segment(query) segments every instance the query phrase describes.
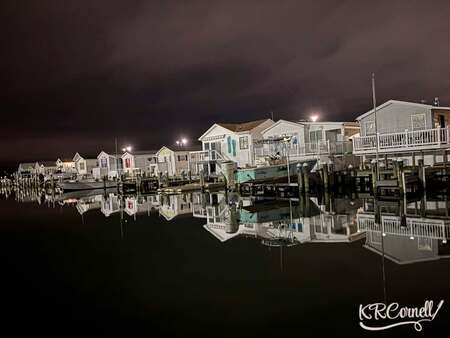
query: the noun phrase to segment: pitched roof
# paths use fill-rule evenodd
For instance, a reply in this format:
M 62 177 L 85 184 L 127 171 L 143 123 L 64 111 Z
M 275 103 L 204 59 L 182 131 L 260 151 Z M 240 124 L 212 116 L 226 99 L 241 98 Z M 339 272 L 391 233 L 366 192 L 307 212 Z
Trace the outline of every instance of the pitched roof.
M 45 167 L 56 167 L 56 162 L 54 161 L 39 161 L 38 163 L 39 165 L 43 165 Z
M 394 103 L 412 106 L 425 108 L 432 109 L 439 109 L 446 110 L 450 109 L 450 107 L 433 106 L 433 105 L 418 103 L 405 101 L 395 100 L 388 100 L 388 101 L 376 107 L 377 111 L 389 105 Z M 357 117 L 356 120 L 358 121 L 373 113 L 375 109 L 372 109 L 367 112 Z
M 240 123 L 218 123 L 216 124 L 227 129 L 234 132 L 238 132 L 249 131 L 271 119 L 261 119 L 263 120 L 258 120 Z
M 36 162 L 29 162 L 25 163 L 19 163 L 19 167 L 24 169 L 29 168 L 35 168 L 36 164 Z
M 142 150 L 138 151 L 133 151 L 127 152 L 134 155 L 147 155 L 147 154 L 151 155 L 156 154 L 158 150 Z
M 81 158 L 86 159 L 96 159 L 98 155 L 99 154 L 87 153 L 82 153 L 78 152 L 74 155 L 73 159 L 75 159 L 75 156 L 78 154 Z

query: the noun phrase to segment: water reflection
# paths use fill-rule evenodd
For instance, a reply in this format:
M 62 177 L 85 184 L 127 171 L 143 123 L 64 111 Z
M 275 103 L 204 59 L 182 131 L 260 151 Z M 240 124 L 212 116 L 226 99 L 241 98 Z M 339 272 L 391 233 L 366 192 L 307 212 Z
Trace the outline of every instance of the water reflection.
M 2 191 L 4 198 L 13 198 L 20 202 L 27 203 L 34 202 L 51 207 L 58 205 L 76 208 L 81 217 L 90 212 L 101 212 L 106 218 L 119 215 L 121 228 L 124 219 L 142 217 L 157 213 L 167 221 L 187 214 L 205 221 L 203 228 L 215 239 L 221 242 L 225 242 L 238 238 L 259 241 L 262 245 L 270 247 L 290 247 L 308 243 L 320 244 L 361 242 L 364 248 L 397 264 L 408 264 L 440 259 L 450 257 L 450 251 L 447 243 L 450 233 L 449 202 L 446 197 L 436 198 L 425 197 L 412 201 L 376 201 L 372 198 L 350 198 L 346 196 L 315 196 L 307 198 L 271 199 L 260 197 L 243 197 L 236 194 L 224 192 L 194 192 L 186 194 L 172 195 L 159 194 L 153 195 L 119 195 L 115 189 L 105 190 L 97 190 L 55 195 L 36 190 L 30 191 Z

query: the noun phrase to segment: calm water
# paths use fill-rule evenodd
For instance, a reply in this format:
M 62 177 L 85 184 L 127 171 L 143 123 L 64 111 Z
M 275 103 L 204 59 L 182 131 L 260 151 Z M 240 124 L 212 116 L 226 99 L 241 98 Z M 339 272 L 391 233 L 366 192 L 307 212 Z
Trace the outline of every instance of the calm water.
M 450 203 L 442 199 L 428 197 L 413 201 L 375 203 L 371 198 L 362 199 L 313 197 L 307 200 L 258 200 L 219 193 L 164 196 L 119 197 L 112 192 L 101 192 L 96 196 L 95 192 L 52 197 L 31 193 L 3 193 L 0 202 L 1 221 L 0 247 L 3 269 L 1 278 L 3 314 L 1 320 L 3 329 L 13 329 L 15 334 L 44 332 L 51 337 L 71 334 L 128 335 L 143 332 L 145 336 L 210 336 L 308 336 L 312 334 L 345 334 L 351 336 L 432 336 L 446 330 L 450 312 L 450 251 L 448 243 Z M 417 333 L 411 324 L 377 332 L 364 331 L 359 325 L 359 304 L 399 302 L 402 306 L 422 306 L 426 300 L 446 301 L 434 320 L 423 324 L 423 332 Z M 374 209 L 382 216 L 375 217 Z M 375 326 L 385 322 L 371 322 Z

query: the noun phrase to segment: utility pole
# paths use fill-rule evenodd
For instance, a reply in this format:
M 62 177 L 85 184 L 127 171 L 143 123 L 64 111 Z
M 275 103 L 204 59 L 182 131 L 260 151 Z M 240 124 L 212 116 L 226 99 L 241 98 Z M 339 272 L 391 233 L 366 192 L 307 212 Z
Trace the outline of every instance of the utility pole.
M 375 75 L 376 74 L 372 73 L 372 88 L 373 102 L 373 106 L 375 121 L 374 125 L 375 125 L 376 146 L 376 169 L 377 181 L 381 180 L 380 179 L 379 164 L 379 140 L 378 136 L 377 115 L 376 97 L 375 84 Z

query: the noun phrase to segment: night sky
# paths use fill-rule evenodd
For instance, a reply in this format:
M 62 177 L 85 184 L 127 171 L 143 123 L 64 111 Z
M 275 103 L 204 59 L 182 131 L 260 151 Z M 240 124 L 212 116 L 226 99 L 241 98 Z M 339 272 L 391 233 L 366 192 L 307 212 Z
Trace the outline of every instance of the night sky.
M 181 135 L 195 141 L 213 122 L 238 122 L 269 117 L 272 110 L 276 119 L 305 119 L 313 112 L 319 112 L 322 120 L 351 120 L 371 107 L 370 73 L 376 72 L 378 103 L 392 98 L 431 103 L 437 95 L 442 105 L 450 104 L 450 1 L 262 1 L 187 1 L 84 1 L 31 1 L 3 1 L 0 7 L 1 142 L 0 163 L 37 159 L 55 159 L 59 156 L 73 156 L 74 152 L 97 153 L 102 149 L 113 149 L 116 136 L 120 146 L 131 143 L 137 149 L 157 149 L 162 145 L 172 145 Z

